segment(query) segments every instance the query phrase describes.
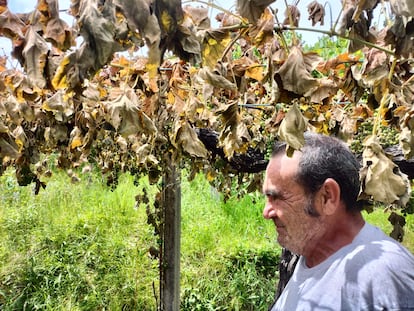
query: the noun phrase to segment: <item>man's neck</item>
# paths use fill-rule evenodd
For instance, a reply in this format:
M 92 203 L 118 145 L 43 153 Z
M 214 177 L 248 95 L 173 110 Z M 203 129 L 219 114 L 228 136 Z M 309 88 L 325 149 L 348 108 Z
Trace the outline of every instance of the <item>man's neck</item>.
M 320 236 L 316 242 L 311 243 L 303 255 L 305 257 L 306 265 L 309 267 L 313 267 L 321 263 L 340 249 L 345 246 L 351 243 L 363 227 L 365 223 L 361 213 L 345 213 L 342 215 L 337 215 L 326 219 L 327 223 L 324 232 Z

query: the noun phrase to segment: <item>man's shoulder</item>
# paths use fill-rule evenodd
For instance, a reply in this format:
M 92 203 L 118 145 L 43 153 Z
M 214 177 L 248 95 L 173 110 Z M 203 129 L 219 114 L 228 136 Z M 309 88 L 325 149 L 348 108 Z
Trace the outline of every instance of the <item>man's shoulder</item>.
M 357 238 L 349 247 L 349 253 L 345 255 L 349 269 L 361 269 L 362 271 L 366 270 L 370 273 L 375 273 L 379 271 L 410 271 L 414 272 L 414 255 L 400 243 L 388 236 L 381 230 L 369 224 L 366 224 L 361 233 Z

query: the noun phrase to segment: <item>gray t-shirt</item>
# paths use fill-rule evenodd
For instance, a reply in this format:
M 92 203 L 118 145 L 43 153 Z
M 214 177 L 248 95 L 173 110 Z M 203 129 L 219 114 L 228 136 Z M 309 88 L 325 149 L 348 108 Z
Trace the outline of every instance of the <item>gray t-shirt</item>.
M 286 287 L 273 307 L 271 311 L 283 310 L 287 311 L 318 310 L 414 310 L 414 256 L 399 243 L 386 235 L 379 229 L 366 223 L 351 244 L 345 246 L 315 267 L 308 268 L 303 257 L 299 259 L 294 272 Z

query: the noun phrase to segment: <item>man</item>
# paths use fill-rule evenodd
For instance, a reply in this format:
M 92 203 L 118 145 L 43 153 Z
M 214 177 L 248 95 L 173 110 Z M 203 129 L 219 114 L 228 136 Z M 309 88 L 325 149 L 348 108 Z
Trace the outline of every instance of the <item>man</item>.
M 357 199 L 360 190 L 359 173 L 359 163 L 344 143 L 336 138 L 305 132 L 305 146 L 299 151 L 295 151 L 292 157 L 287 157 L 284 144 L 276 145 L 266 170 L 263 191 L 266 197 L 266 203 L 263 213 L 265 218 L 273 220 L 277 230 L 279 244 L 300 256 L 291 278 L 280 296 L 270 310 L 283 310 L 414 310 L 414 256 L 399 243 L 364 221 Z

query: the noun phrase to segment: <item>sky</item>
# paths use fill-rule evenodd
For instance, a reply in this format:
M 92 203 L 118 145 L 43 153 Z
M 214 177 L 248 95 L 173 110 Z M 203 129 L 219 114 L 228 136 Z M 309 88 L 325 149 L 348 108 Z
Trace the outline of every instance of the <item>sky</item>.
M 314 0 L 277 0 L 270 6 L 277 11 L 277 16 L 280 21 L 284 21 L 285 1 L 289 4 L 296 2 L 298 2 L 298 6 L 301 13 L 301 17 L 299 27 L 312 28 L 311 23 L 308 19 L 307 5 Z M 8 0 L 8 6 L 11 12 L 18 13 L 31 12 L 36 6 L 38 0 Z M 323 26 L 318 25 L 313 28 L 328 30 L 331 22 L 329 10 L 332 10 L 333 14 L 333 20 L 335 20 L 341 6 L 341 0 L 335 0 L 325 1 L 319 0 L 320 3 L 327 3 L 326 10 L 325 25 Z M 236 4 L 236 0 L 231 1 L 227 0 L 204 0 L 204 2 L 213 2 L 218 6 L 235 12 Z M 304 41 L 310 44 L 317 42 L 321 34 L 314 32 L 304 31 L 306 32 L 300 32 Z M 9 39 L 0 37 L 0 56 L 11 52 L 11 43 Z M 69 9 L 70 5 L 70 0 L 59 0 L 59 10 Z M 213 27 L 216 14 L 220 11 L 211 8 L 210 15 Z M 70 14 L 61 13 L 61 18 L 70 24 L 72 20 Z M 188 1 L 182 0 L 183 5 L 188 4 L 195 6 L 199 6 L 204 5 L 196 1 Z

